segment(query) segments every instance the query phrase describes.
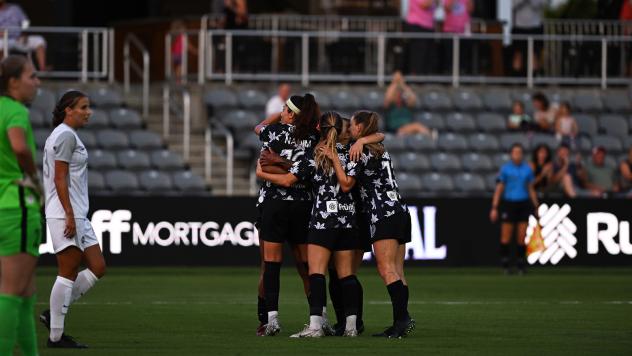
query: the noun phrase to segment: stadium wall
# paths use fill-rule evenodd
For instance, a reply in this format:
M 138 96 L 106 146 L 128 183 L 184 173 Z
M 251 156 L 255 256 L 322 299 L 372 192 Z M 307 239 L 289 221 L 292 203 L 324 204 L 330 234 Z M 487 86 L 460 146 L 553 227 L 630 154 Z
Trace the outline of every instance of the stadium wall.
M 254 198 L 139 197 L 92 197 L 91 202 L 91 220 L 95 233 L 101 242 L 107 262 L 112 266 L 144 265 L 149 266 L 182 265 L 257 265 L 259 261 L 258 235 L 254 225 L 257 215 Z M 540 221 L 546 249 L 531 257 L 531 264 L 584 265 L 596 266 L 617 265 L 632 265 L 632 247 L 629 224 L 632 219 L 632 211 L 628 200 L 581 200 L 545 201 L 540 208 Z M 429 266 L 481 266 L 498 264 L 499 226 L 489 222 L 490 199 L 478 198 L 434 198 L 408 200 L 412 219 L 412 242 L 408 244 L 410 263 Z M 40 246 L 41 264 L 53 264 L 52 246 L 47 241 Z M 370 254 L 366 254 L 364 259 L 370 259 Z M 538 221 L 532 218 L 531 225 Z

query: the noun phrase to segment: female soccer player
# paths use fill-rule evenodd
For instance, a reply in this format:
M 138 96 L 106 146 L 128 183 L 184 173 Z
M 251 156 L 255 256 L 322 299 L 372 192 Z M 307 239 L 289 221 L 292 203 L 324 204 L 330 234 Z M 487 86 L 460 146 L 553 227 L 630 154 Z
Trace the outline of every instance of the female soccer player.
M 258 164 L 256 176 L 282 186 L 288 187 L 300 180 L 310 180 L 315 194 L 309 226 L 308 245 L 307 251 L 310 287 L 310 323 L 301 331 L 291 337 L 324 337 L 322 312 L 326 301 L 326 290 L 325 275 L 332 252 L 338 275 L 341 280 L 346 319 L 346 325 L 344 336 L 357 337 L 356 321 L 357 321 L 358 282 L 353 272 L 353 256 L 358 243 L 354 228 L 355 210 L 353 199 L 348 189 L 341 187 L 337 182 L 331 157 L 340 155 L 343 162 L 349 163 L 347 174 L 354 175 L 353 163 L 348 161 L 348 150 L 337 141 L 342 129 L 342 120 L 337 113 L 329 112 L 322 115 L 319 121 L 320 139 L 314 151 L 306 153 L 300 161 L 294 164 L 288 174 L 272 174 L 264 172 Z
M 44 186 L 46 194 L 46 218 L 58 264 L 58 275 L 50 293 L 50 309 L 43 312 L 39 317 L 50 330 L 47 346 L 53 348 L 87 348 L 64 333 L 64 321 L 70 305 L 92 288 L 105 273 L 105 262 L 97 239 L 87 216 L 89 208 L 87 163 L 89 154 L 76 132 L 86 125 L 91 114 L 89 97 L 81 92 L 72 90 L 65 93 L 58 102 L 53 113 L 53 123 L 54 129 L 46 141 L 44 149 Z M 86 262 L 87 268 L 79 272 L 82 260 Z
M 406 206 L 402 204 L 389 155 L 381 144 L 370 144 L 365 146 L 364 150 L 355 168 L 355 175 L 346 174 L 342 164 L 336 157 L 332 157 L 338 181 L 342 189 L 350 189 L 359 182 L 360 198 L 368 219 L 370 239 L 373 245 L 378 271 L 384 282 L 391 298 L 394 320 L 392 326 L 376 336 L 394 338 L 405 337 L 414 329 L 415 323 L 408 313 L 408 289 L 403 273 L 404 244 L 410 241 L 410 217 Z M 354 114 L 351 120 L 350 130 L 352 138 L 357 139 L 376 133 L 378 126 L 378 113 L 366 111 L 359 111 Z
M 31 102 L 35 96 L 39 82 L 32 63 L 24 56 L 9 55 L 0 64 L 0 304 L 0 355 L 12 355 L 16 342 L 24 355 L 38 355 L 33 310 L 36 299 L 34 275 L 42 233 L 41 201 L 43 193 L 34 161 L 35 143 L 30 123 L 28 110 L 24 104 Z
M 298 260 L 297 267 L 304 283 L 304 288 L 307 294 L 309 290 L 309 282 L 305 265 L 307 261 L 307 229 L 313 199 L 310 187 L 300 181 L 290 187 L 282 187 L 266 181 L 261 190 L 258 202 L 261 211 L 260 226 L 261 237 L 263 241 L 263 285 L 265 304 L 267 312 L 267 324 L 262 336 L 272 336 L 278 334 L 281 329 L 278 313 L 278 307 L 280 284 L 280 271 L 282 260 L 283 242 L 289 242 Z M 280 115 L 281 122 L 257 128 L 260 139 L 263 143 L 262 152 L 263 159 L 269 151 L 278 153 L 288 165 L 299 160 L 306 150 L 311 150 L 317 141 L 316 125 L 319 112 L 318 104 L 310 93 L 303 96 L 291 96 L 286 102 Z M 266 163 L 266 169 L 272 172 L 285 172 L 284 168 Z
M 498 182 L 493 197 L 492 208 L 490 212 L 490 219 L 494 224 L 499 218 L 498 210 L 500 205 L 501 211 L 500 216 L 501 222 L 501 264 L 507 274 L 511 272 L 509 268 L 509 254 L 510 244 L 516 227 L 515 235 L 516 235 L 518 259 L 517 264 L 518 270 L 522 275 L 526 270 L 525 257 L 526 251 L 525 240 L 528 218 L 531 213 L 537 213 L 538 199 L 533 185 L 535 177 L 533 172 L 528 163 L 524 162 L 524 148 L 519 144 L 514 144 L 510 150 L 511 161 L 502 166 L 498 178 Z

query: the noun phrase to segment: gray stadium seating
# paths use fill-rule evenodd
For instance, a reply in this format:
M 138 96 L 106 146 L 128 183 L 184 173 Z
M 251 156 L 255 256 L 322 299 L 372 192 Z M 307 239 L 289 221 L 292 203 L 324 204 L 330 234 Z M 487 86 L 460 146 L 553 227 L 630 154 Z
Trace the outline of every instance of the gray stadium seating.
M 149 157 L 145 152 L 132 149 L 117 152 L 117 158 L 119 165 L 122 169 L 129 170 L 138 171 L 150 169 L 151 165 Z
M 222 123 L 238 132 L 242 130 L 252 130 L 261 120 L 255 113 L 251 111 L 241 110 L 231 110 L 221 117 L 220 119 Z
M 472 172 L 483 172 L 492 170 L 493 166 L 490 158 L 486 155 L 475 152 L 470 152 L 465 154 L 461 156 L 462 165 L 465 170 Z
M 494 167 L 497 171 L 501 166 L 508 162 L 509 162 L 510 158 L 508 153 L 496 153 L 498 154 L 494 154 L 492 160 Z
M 94 129 L 106 128 L 111 126 L 108 113 L 106 111 L 98 109 L 92 109 L 92 114 L 88 121 L 87 127 Z
M 80 140 L 81 140 L 88 150 L 98 147 L 96 137 L 93 132 L 88 130 L 83 129 L 77 131 L 77 135 L 78 135 Z
M 480 175 L 465 172 L 457 174 L 453 177 L 454 183 L 456 190 L 466 193 L 481 193 L 486 191 L 486 187 L 484 179 Z
M 170 171 L 179 170 L 184 167 L 184 162 L 181 156 L 171 151 L 167 150 L 159 150 L 151 152 L 150 156 L 151 160 L 151 164 L 155 167 L 160 170 L 166 170 Z
M 322 112 L 327 111 L 332 109 L 331 106 L 331 101 L 330 97 L 326 92 L 322 91 L 315 90 L 311 90 L 307 93 L 309 93 L 313 95 L 321 110 Z
M 98 143 L 103 149 L 124 149 L 129 147 L 129 140 L 127 136 L 124 131 L 118 130 L 106 129 L 97 131 L 96 135 Z
M 166 173 L 155 170 L 148 170 L 150 171 L 145 171 L 138 174 L 138 181 L 141 189 L 153 193 L 164 193 L 169 191 L 173 189 L 172 181 L 170 176 Z
M 259 153 L 262 145 L 262 143 L 259 138 L 252 130 L 238 137 L 239 148 L 245 149 L 257 155 L 257 157 Z
M 378 110 L 383 107 L 384 99 L 384 92 L 381 90 L 369 90 L 367 93 L 363 94 L 361 98 L 362 106 L 364 109 L 373 110 Z
M 424 190 L 432 192 L 452 192 L 454 189 L 454 183 L 449 175 L 435 172 L 422 175 L 422 183 Z
M 339 90 L 335 90 L 330 96 L 331 104 L 335 110 L 355 110 L 360 107 L 360 100 L 353 91 L 344 89 Z
M 576 139 L 576 144 L 578 149 L 582 152 L 589 152 L 591 151 L 593 146 L 592 142 L 590 138 L 583 136 L 581 136 Z
M 406 142 L 405 137 L 395 135 L 387 133 L 383 142 L 383 144 L 388 151 L 391 152 L 397 152 L 402 151 L 406 149 Z
M 414 120 L 421 123 L 427 127 L 431 129 L 441 130 L 445 128 L 445 123 L 441 115 L 436 113 L 428 112 L 418 112 L 414 114 Z
M 483 95 L 483 100 L 487 109 L 493 112 L 510 112 L 512 104 L 512 100 L 510 96 L 508 91 L 504 90 L 492 90 L 486 91 Z
M 453 108 L 451 100 L 448 95 L 441 91 L 436 90 L 432 90 L 427 92 L 423 95 L 422 102 L 423 107 L 431 111 L 447 111 Z
M 225 89 L 214 89 L 206 92 L 203 99 L 206 104 L 214 107 L 215 108 L 232 108 L 237 107 L 238 103 L 237 97 L 232 91 Z
M 510 150 L 511 146 L 517 143 L 522 145 L 525 150 L 529 150 L 529 139 L 525 133 L 503 133 L 500 138 L 501 150 Z
M 422 188 L 421 180 L 418 175 L 409 174 L 404 172 L 397 173 L 397 181 L 400 192 L 405 197 L 413 196 L 418 195 Z
M 88 182 L 89 192 L 92 193 L 101 191 L 106 190 L 105 178 L 104 177 L 100 172 L 92 170 L 88 170 Z
M 498 175 L 497 171 L 493 173 L 488 173 L 485 177 L 485 184 L 488 191 L 494 191 L 496 187 L 497 183 Z
M 465 111 L 477 111 L 483 109 L 483 103 L 481 99 L 476 92 L 468 90 L 458 90 L 453 94 L 452 99 L 455 107 L 460 110 Z
M 572 108 L 576 108 L 579 110 L 586 112 L 599 112 L 603 110 L 603 104 L 600 97 L 596 93 L 588 92 L 581 92 L 573 96 Z
M 31 107 L 37 109 L 42 112 L 43 116 L 51 115 L 52 117 L 52 112 L 56 106 L 56 102 L 55 95 L 50 91 L 44 88 L 38 88 L 37 93 L 34 99 L 31 104 Z
M 41 111 L 35 108 L 30 108 L 29 111 L 29 119 L 31 123 L 32 127 L 36 128 L 43 127 L 50 127 L 52 119 L 50 119 L 50 114 L 48 121 L 44 116 Z
M 626 93 L 618 91 L 611 92 L 605 93 L 602 97 L 603 102 L 606 109 L 611 112 L 616 113 L 626 113 L 630 112 L 631 108 L 630 104 L 630 100 Z
M 470 132 L 476 130 L 476 125 L 475 121 L 471 115 L 457 112 L 448 114 L 445 119 L 446 123 L 446 128 L 453 131 L 458 132 Z
M 433 150 L 437 147 L 437 143 L 432 137 L 425 135 L 418 134 L 416 135 L 412 135 L 404 137 L 406 149 L 407 148 L 414 151 L 429 151 Z
M 43 148 L 47 139 L 51 132 L 51 130 L 49 129 L 33 129 L 33 133 L 36 145 L 39 148 Z
M 628 130 L 628 124 L 626 120 L 622 115 L 614 114 L 607 114 L 599 116 L 599 129 L 607 134 L 607 135 L 619 137 L 620 139 L 624 139 L 629 137 Z
M 601 146 L 605 147 L 608 152 L 611 153 L 621 152 L 623 149 L 622 143 L 618 137 L 605 135 L 598 135 L 593 137 L 592 136 L 592 141 L 593 147 Z
M 506 130 L 506 122 L 503 116 L 495 113 L 481 113 L 477 115 L 477 125 L 482 131 L 487 132 L 498 132 Z
M 625 138 L 623 142 L 623 150 L 627 152 L 631 147 L 632 149 L 632 136 L 629 136 Z
M 111 124 L 115 127 L 119 129 L 134 129 L 142 127 L 142 120 L 139 114 L 134 110 L 123 108 L 118 108 L 110 111 L 109 115 Z
M 439 135 L 438 142 L 438 146 L 441 150 L 450 151 L 465 151 L 469 149 L 467 140 L 464 135 L 457 134 L 450 132 Z
M 177 171 L 172 174 L 173 185 L 176 190 L 183 192 L 201 192 L 206 191 L 206 186 L 203 179 L 199 176 L 195 174 L 190 171 Z
M 531 142 L 531 148 L 534 148 L 541 144 L 543 144 L 547 146 L 551 149 L 555 149 L 559 144 L 558 140 L 556 139 L 554 135 L 550 134 L 537 133 L 532 137 Z
M 114 170 L 105 172 L 105 181 L 107 187 L 115 192 L 124 193 L 132 192 L 138 190 L 139 186 L 137 178 L 135 174 L 133 173 L 121 170 Z
M 117 107 L 122 105 L 123 101 L 121 96 L 118 91 L 106 87 L 102 87 L 89 91 L 90 100 L 92 105 L 99 107 Z
M 268 98 L 261 92 L 257 90 L 253 89 L 246 89 L 248 90 L 241 91 L 237 93 L 239 104 L 243 107 L 249 109 L 255 109 L 260 110 L 264 108 L 268 100 Z
M 430 170 L 430 162 L 426 156 L 418 153 L 412 152 L 407 152 L 396 156 L 397 166 L 398 169 L 409 172 L 419 173 Z
M 145 130 L 136 130 L 129 133 L 129 140 L 132 147 L 139 149 L 146 150 L 150 150 L 163 148 L 164 146 L 161 136 L 153 132 Z
M 577 114 L 573 116 L 576 120 L 578 126 L 579 132 L 587 135 L 592 136 L 597 135 L 598 131 L 598 126 L 596 120 L 593 115 L 587 114 Z
M 456 155 L 442 152 L 431 155 L 430 160 L 432 168 L 437 171 L 444 172 L 453 172 L 461 170 L 461 163 L 459 159 Z
M 88 161 L 89 168 L 98 170 L 102 170 L 115 169 L 118 165 L 116 157 L 111 151 L 98 150 L 90 151 L 89 150 Z
M 496 151 L 500 149 L 500 145 L 497 138 L 493 135 L 484 133 L 477 133 L 469 136 L 469 142 L 470 146 L 473 150 L 480 151 Z

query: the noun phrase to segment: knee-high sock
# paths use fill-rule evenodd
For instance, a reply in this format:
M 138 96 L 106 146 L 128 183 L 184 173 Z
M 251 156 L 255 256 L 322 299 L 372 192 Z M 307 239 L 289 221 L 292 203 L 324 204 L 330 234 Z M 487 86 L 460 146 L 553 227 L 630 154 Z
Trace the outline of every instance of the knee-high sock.
M 95 285 L 98 279 L 90 269 L 85 269 L 79 273 L 74 283 L 71 296 L 71 303 L 73 303 L 84 295 L 89 290 Z
M 326 300 L 326 282 L 324 274 L 312 274 L 309 276 L 310 286 L 310 296 L 309 300 L 310 304 L 310 328 L 317 329 L 322 327 L 322 315 Z
M 520 269 L 524 269 L 525 267 L 526 250 L 526 246 L 524 245 L 518 245 L 517 248 L 517 267 Z
M 408 311 L 409 297 L 409 287 L 408 285 L 404 285 L 405 296 L 406 314 L 405 316 L 409 318 L 410 318 L 410 315 Z
M 12 356 L 18 333 L 19 317 L 19 310 L 22 303 L 22 299 L 16 296 L 3 294 L 0 294 L 0 355 L 5 356 Z
M 278 310 L 278 305 L 280 285 L 280 274 L 281 262 L 264 262 L 264 294 L 266 303 L 266 307 L 268 312 L 268 317 L 276 317 Z
M 359 280 L 356 275 L 356 277 L 358 290 L 358 310 L 357 317 L 358 323 L 363 322 L 363 288 Z
M 345 315 L 346 322 L 345 329 L 357 328 L 357 320 L 358 308 L 359 296 L 358 298 L 359 290 L 359 283 L 355 275 L 350 275 L 340 280 L 341 287 L 343 296 Z
M 50 334 L 50 339 L 55 342 L 59 340 L 63 334 L 65 317 L 71 302 L 72 292 L 74 281 L 58 276 L 51 291 L 50 300 L 51 327 Z
M 22 298 L 22 303 L 19 312 L 19 320 L 17 341 L 23 355 L 28 356 L 34 356 L 38 355 L 36 329 L 34 319 L 34 307 L 36 300 L 36 295 L 33 296 Z
M 405 320 L 406 316 L 406 308 L 405 291 L 404 286 L 401 280 L 396 281 L 386 286 L 392 303 L 393 313 L 394 322 Z
M 258 296 L 258 302 L 257 304 L 258 318 L 261 323 L 266 324 L 268 321 L 267 311 L 265 299 Z
M 500 246 L 501 264 L 503 268 L 508 268 L 509 266 L 509 252 L 510 248 L 509 244 L 502 244 L 502 242 Z
M 329 293 L 336 316 L 337 323 L 342 323 L 345 317 L 344 308 L 341 285 L 335 268 L 329 268 Z

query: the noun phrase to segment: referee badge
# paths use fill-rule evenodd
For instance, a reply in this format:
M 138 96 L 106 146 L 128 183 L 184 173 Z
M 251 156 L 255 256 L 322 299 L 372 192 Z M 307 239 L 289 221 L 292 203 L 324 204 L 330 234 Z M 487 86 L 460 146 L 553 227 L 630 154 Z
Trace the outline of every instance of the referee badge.
M 327 201 L 326 204 L 327 212 L 330 213 L 338 213 L 338 202 L 334 200 L 335 201 Z

